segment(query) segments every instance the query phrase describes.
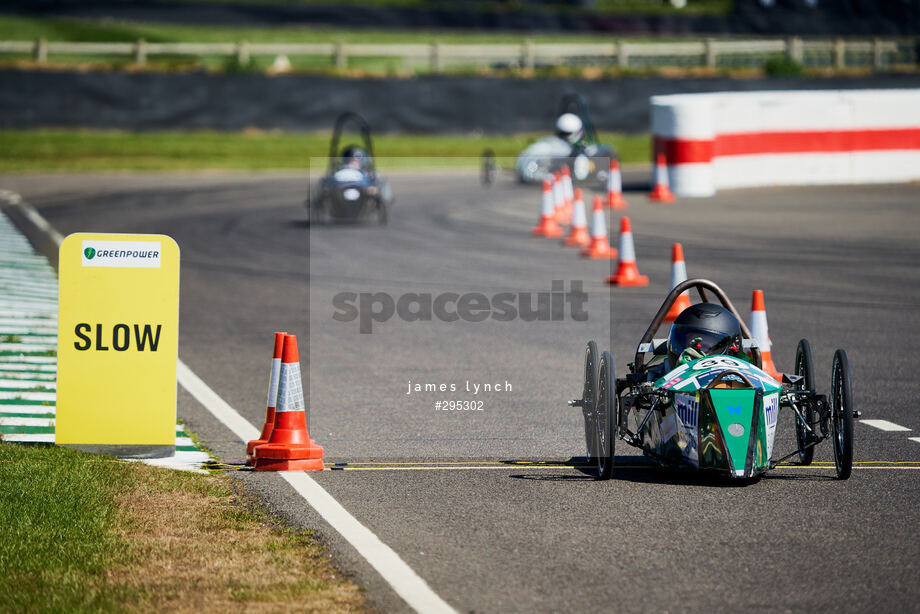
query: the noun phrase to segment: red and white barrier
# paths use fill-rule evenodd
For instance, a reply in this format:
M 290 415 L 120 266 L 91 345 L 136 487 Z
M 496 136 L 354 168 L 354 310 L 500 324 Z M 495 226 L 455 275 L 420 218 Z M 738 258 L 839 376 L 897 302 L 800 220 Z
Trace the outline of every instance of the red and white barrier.
M 663 152 L 667 158 L 671 189 L 677 196 L 690 197 L 712 196 L 718 189 L 760 186 L 877 183 L 905 182 L 920 179 L 920 89 L 880 90 L 770 91 L 651 96 L 652 131 L 656 155 Z

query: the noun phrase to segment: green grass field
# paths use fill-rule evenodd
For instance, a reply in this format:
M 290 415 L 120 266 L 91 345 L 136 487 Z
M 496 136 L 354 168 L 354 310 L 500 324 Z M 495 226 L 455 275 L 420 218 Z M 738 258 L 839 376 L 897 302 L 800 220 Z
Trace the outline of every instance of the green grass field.
M 137 23 L 106 20 L 48 19 L 0 15 L 0 40 L 33 40 L 42 36 L 50 41 L 97 42 L 133 41 L 142 38 L 150 42 L 230 42 L 244 40 L 255 43 L 284 42 L 402 43 L 425 42 L 460 43 L 522 43 L 526 38 L 538 42 L 597 42 L 609 40 L 610 35 L 585 33 L 562 34 L 486 32 L 464 31 L 436 32 L 420 30 L 342 28 L 323 26 L 312 27 L 298 26 L 247 27 L 184 25 L 166 23 Z M 733 0 L 690 0 L 685 10 L 676 10 L 665 0 L 599 0 L 597 10 L 604 13 L 641 14 L 727 14 L 732 10 Z M 386 4 L 422 8 L 428 8 L 431 4 L 425 0 L 406 0 L 399 2 L 387 0 Z M 565 3 L 560 3 L 552 9 L 571 12 L 579 9 L 567 8 Z M 492 3 L 495 10 L 509 10 L 505 3 Z M 364 0 L 353 4 L 385 4 Z M 480 3 L 486 9 L 490 3 Z
M 537 43 L 572 43 L 611 42 L 611 35 L 592 33 L 522 33 L 467 31 L 441 31 L 290 26 L 262 27 L 203 26 L 163 23 L 65 19 L 53 18 L 46 19 L 0 15 L 0 40 L 34 41 L 40 37 L 50 42 L 132 42 L 142 39 L 151 42 L 235 43 L 241 41 L 252 43 L 426 43 L 486 43 L 521 44 L 528 40 Z M 157 55 L 148 57 L 145 69 L 173 71 L 195 69 L 218 71 L 266 71 L 275 58 L 269 55 L 251 56 L 249 63 L 240 67 L 235 57 L 212 55 Z M 397 57 L 348 57 L 345 74 L 407 75 L 430 72 L 428 58 L 407 60 Z M 55 53 L 48 56 L 48 65 L 79 66 L 107 69 L 118 69 L 134 65 L 130 55 L 80 55 Z M 289 58 L 293 71 L 341 74 L 330 55 L 297 55 Z M 472 61 L 446 65 L 443 70 L 452 74 L 487 71 L 517 75 L 521 71 L 488 66 Z M 0 65 L 32 66 L 30 53 L 0 53 Z M 667 2 L 650 2 L 646 0 L 629 0 L 623 3 L 625 12 L 635 12 L 635 6 L 644 5 L 653 13 L 671 5 Z M 691 11 L 706 7 L 721 10 L 731 5 L 730 0 L 708 0 L 704 3 L 690 2 Z M 581 67 L 545 67 L 556 76 L 581 76 Z
M 247 171 L 274 170 L 306 170 L 313 160 L 323 166 L 328 155 L 329 134 L 174 132 L 139 133 L 92 131 L 39 130 L 34 131 L 0 130 L 0 173 L 43 172 L 154 171 L 192 171 L 213 169 Z M 484 148 L 491 148 L 503 164 L 507 164 L 529 143 L 541 135 L 479 136 L 381 135 L 374 140 L 379 169 L 439 167 L 443 166 L 477 168 Z M 650 139 L 648 135 L 630 135 L 615 133 L 601 133 L 600 140 L 616 147 L 622 163 L 647 162 L 650 158 Z
M 360 590 L 331 568 L 310 536 L 279 526 L 250 502 L 245 501 L 226 477 L 192 474 L 85 454 L 53 446 L 0 443 L 0 596 L 0 612 L 102 612 L 303 611 L 352 611 L 365 609 Z

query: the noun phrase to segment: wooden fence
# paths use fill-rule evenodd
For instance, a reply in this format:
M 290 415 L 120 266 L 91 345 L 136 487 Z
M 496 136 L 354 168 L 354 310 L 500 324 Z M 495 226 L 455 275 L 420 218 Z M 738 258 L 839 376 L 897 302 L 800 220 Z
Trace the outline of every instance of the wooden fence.
M 242 66 L 255 56 L 309 56 L 327 58 L 330 66 L 345 70 L 352 58 L 395 58 L 404 68 L 426 70 L 436 73 L 458 66 L 535 68 L 545 66 L 570 65 L 592 65 L 633 68 L 705 66 L 710 68 L 760 66 L 772 57 L 786 57 L 805 66 L 841 69 L 855 67 L 878 70 L 920 65 L 920 38 L 824 39 L 807 39 L 793 37 L 785 39 L 729 40 L 712 38 L 671 42 L 651 42 L 616 40 L 606 43 L 534 43 L 527 40 L 521 44 L 367 44 L 321 43 L 249 43 L 245 41 L 224 43 L 150 42 L 56 42 L 40 39 L 33 41 L 0 41 L 0 54 L 27 54 L 39 62 L 46 62 L 51 55 L 110 56 L 128 56 L 141 66 L 154 56 L 235 56 Z

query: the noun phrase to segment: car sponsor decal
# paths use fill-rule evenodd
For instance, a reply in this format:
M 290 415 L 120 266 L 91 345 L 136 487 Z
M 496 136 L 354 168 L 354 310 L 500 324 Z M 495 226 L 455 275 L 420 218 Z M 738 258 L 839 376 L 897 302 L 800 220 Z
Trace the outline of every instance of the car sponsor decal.
M 683 424 L 694 429 L 698 426 L 699 407 L 699 403 L 696 395 L 678 394 L 674 394 L 674 402 L 677 414 Z
M 678 444 L 681 450 L 682 456 L 694 466 L 698 466 L 699 460 L 697 437 L 697 429 L 699 418 L 699 404 L 698 397 L 694 394 L 688 394 L 674 393 L 674 406 L 678 421 L 680 435 Z
M 764 397 L 765 418 L 767 426 L 775 426 L 778 414 L 778 394 L 771 394 Z
M 160 268 L 162 245 L 159 240 L 142 240 L 138 241 L 87 239 L 81 242 L 81 266 L 86 267 L 143 268 Z
M 700 359 L 693 363 L 693 369 L 698 371 L 721 367 L 734 369 L 749 370 L 752 364 L 727 356 L 713 356 Z
M 779 393 L 764 395 L 763 400 L 766 430 L 766 451 L 768 458 L 772 456 L 772 452 L 775 440 L 776 428 L 779 410 Z

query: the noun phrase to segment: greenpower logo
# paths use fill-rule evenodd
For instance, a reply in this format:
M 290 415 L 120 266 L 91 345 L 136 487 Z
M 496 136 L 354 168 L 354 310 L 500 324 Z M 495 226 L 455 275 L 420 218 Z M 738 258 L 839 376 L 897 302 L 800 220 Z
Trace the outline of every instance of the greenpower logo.
M 85 257 L 89 260 L 93 259 L 96 254 L 96 250 L 95 249 L 91 247 L 87 247 L 83 252 Z

